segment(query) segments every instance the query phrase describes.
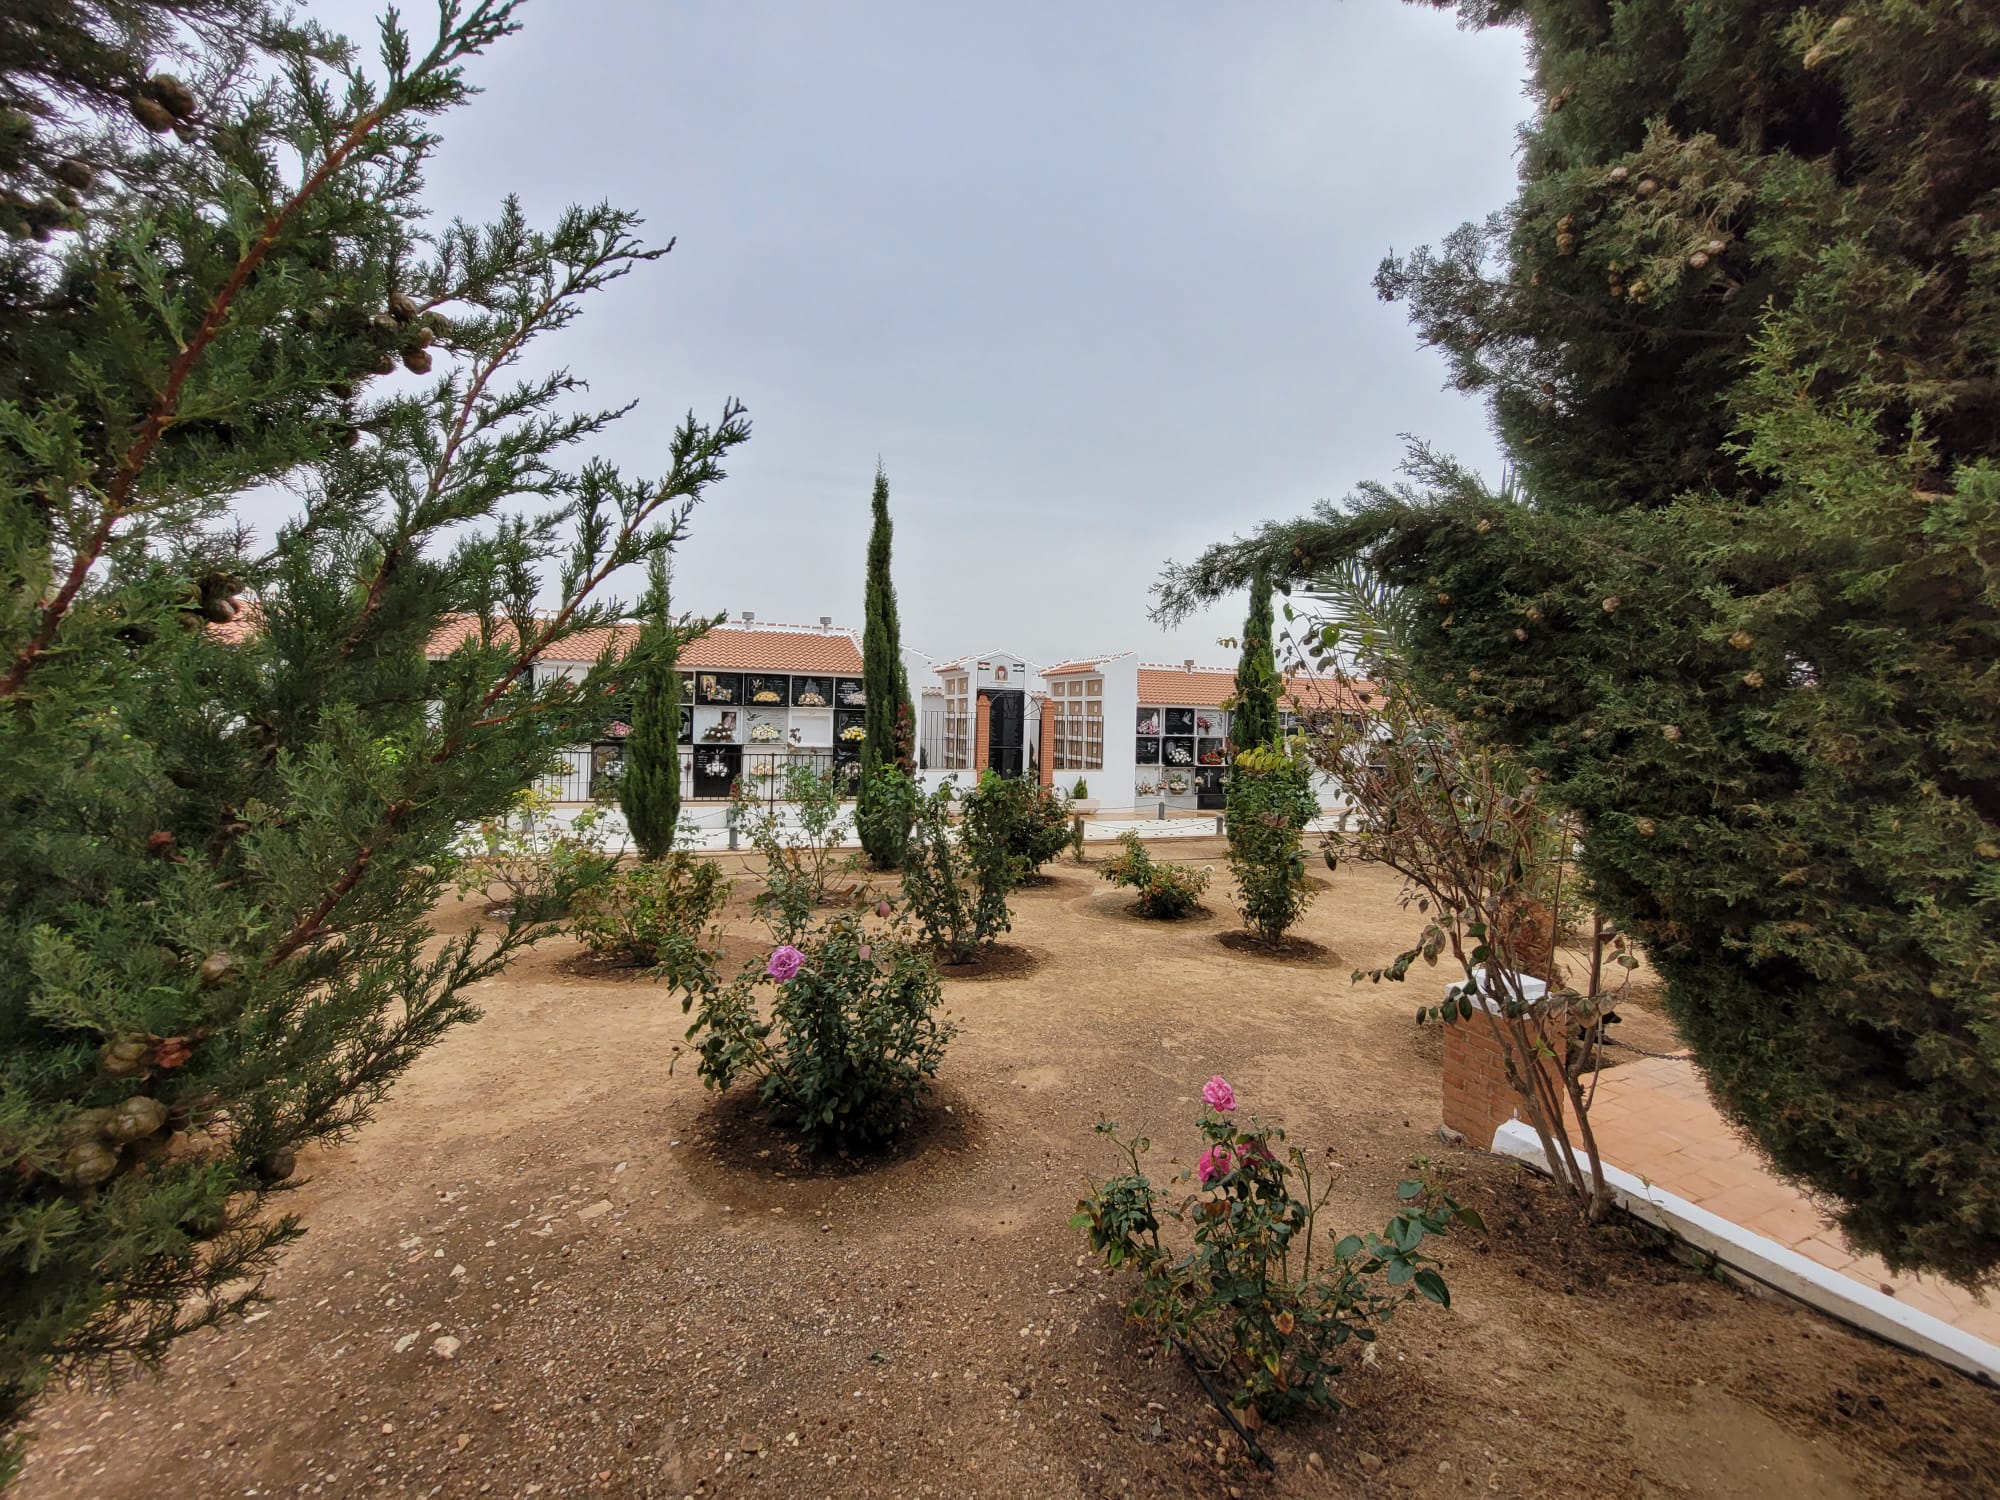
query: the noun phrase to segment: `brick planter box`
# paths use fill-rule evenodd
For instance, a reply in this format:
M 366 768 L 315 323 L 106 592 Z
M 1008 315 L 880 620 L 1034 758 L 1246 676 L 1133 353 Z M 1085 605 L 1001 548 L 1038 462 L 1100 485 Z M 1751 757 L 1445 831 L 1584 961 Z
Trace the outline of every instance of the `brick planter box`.
M 1478 1013 L 1480 1007 L 1496 1004 L 1475 993 L 1470 995 L 1476 1011 L 1472 1018 L 1444 1024 L 1443 1119 L 1447 1127 L 1463 1134 L 1471 1146 L 1490 1151 L 1498 1127 L 1511 1119 L 1526 1119 L 1522 1098 L 1507 1077 L 1507 1055 L 1486 1016 Z M 1543 1058 L 1540 1064 L 1549 1074 L 1558 1099 L 1562 1096 L 1559 1059 Z M 1523 975 L 1521 980 L 1525 997 L 1533 1001 L 1546 993 L 1546 984 Z

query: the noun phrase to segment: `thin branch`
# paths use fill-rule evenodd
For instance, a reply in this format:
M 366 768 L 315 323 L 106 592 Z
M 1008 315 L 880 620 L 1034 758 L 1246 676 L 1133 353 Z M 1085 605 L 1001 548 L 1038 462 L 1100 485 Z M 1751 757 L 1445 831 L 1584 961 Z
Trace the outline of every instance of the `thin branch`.
M 333 883 L 313 910 L 302 917 L 272 951 L 265 964 L 267 970 L 274 968 L 290 957 L 314 937 L 339 903 L 354 887 L 366 871 L 376 851 L 377 843 L 371 842 L 361 846 L 343 874 Z M 413 806 L 406 800 L 390 804 L 375 839 L 394 830 Z
M 500 371 L 561 299 L 558 294 L 545 299 L 528 318 L 521 321 L 508 335 L 494 355 L 479 368 L 468 386 L 448 433 L 447 440 L 427 481 L 424 504 L 435 502 L 465 437 L 474 406 L 493 376 Z M 340 656 L 351 655 L 373 614 L 379 609 L 391 573 L 408 538 L 403 536 L 387 545 L 369 586 L 364 603 L 340 648 Z
M 107 488 L 102 518 L 84 547 L 76 555 L 60 590 L 42 605 L 41 621 L 0 682 L 0 698 L 14 694 L 50 643 L 111 538 L 115 525 L 128 512 L 132 489 L 157 444 L 174 419 L 186 381 L 224 325 L 235 300 L 297 212 L 315 195 L 382 121 L 388 108 L 386 103 L 361 116 L 294 196 L 266 220 L 265 226 L 220 287 L 203 320 L 170 369 L 168 378 Z

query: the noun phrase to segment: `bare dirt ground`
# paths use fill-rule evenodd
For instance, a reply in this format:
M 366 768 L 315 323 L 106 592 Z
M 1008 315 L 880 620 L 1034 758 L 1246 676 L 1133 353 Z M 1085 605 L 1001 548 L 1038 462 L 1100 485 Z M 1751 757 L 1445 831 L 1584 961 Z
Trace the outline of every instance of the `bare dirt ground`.
M 1159 852 L 1218 862 L 1209 915 L 1166 926 L 1132 918 L 1129 897 L 1070 864 L 1018 899 L 1012 944 L 1037 961 L 979 982 L 947 979 L 947 1004 L 962 1025 L 919 1139 L 868 1171 L 797 1160 L 739 1105 L 707 1095 L 688 1067 L 667 1071 L 685 1022 L 677 1001 L 631 975 L 579 976 L 570 942 L 551 942 L 478 996 L 487 1013 L 416 1066 L 359 1141 L 320 1156 L 291 1204 L 311 1232 L 289 1255 L 255 1321 L 188 1340 L 159 1381 L 54 1399 L 40 1414 L 23 1500 L 302 1495 L 1267 1496 L 1976 1496 L 2000 1491 L 2000 1395 L 1787 1304 L 1754 1298 L 1687 1268 L 1617 1228 L 1586 1234 L 1545 1186 L 1498 1160 L 1438 1144 L 1439 1064 L 1412 1016 L 1439 984 L 1351 986 L 1349 969 L 1388 960 L 1413 928 L 1384 871 L 1343 867 L 1303 925 L 1324 958 L 1280 961 L 1232 951 L 1217 939 L 1232 923 L 1218 843 L 1185 841 Z M 1332 1223 L 1379 1229 L 1416 1157 L 1443 1168 L 1489 1226 L 1443 1244 L 1452 1309 L 1410 1305 L 1342 1383 L 1347 1412 L 1265 1435 L 1277 1473 L 1253 1469 L 1185 1371 L 1121 1322 L 1125 1278 L 1093 1269 L 1066 1221 L 1088 1178 L 1114 1166 L 1092 1123 L 1105 1116 L 1152 1135 L 1157 1169 L 1192 1161 L 1200 1084 L 1219 1071 L 1252 1110 L 1337 1167 Z M 762 949 L 740 899 L 730 910 L 732 956 Z

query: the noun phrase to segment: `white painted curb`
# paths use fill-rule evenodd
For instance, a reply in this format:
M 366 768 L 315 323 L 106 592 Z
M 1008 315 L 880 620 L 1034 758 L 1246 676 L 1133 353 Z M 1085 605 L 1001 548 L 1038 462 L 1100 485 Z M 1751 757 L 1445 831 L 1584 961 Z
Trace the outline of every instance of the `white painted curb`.
M 1667 1231 L 1744 1276 L 1888 1342 L 1928 1356 L 1990 1384 L 2000 1383 L 2000 1348 L 1904 1303 L 1607 1163 L 1604 1175 L 1621 1207 L 1641 1219 Z M 1514 1119 L 1498 1127 L 1492 1145 L 1493 1153 L 1518 1159 L 1546 1175 L 1549 1169 L 1533 1128 Z

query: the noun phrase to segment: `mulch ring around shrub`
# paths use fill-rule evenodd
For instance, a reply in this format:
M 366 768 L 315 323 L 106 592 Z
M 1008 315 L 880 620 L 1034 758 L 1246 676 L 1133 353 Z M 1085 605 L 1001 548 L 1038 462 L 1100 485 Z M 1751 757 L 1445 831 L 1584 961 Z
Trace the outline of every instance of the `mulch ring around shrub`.
M 1217 910 L 1204 903 L 1198 903 L 1188 911 L 1173 917 L 1147 916 L 1139 911 L 1139 899 L 1127 889 L 1097 891 L 1084 903 L 1095 913 L 1119 921 L 1146 925 L 1175 926 L 1191 925 L 1214 920 L 1219 916 Z
M 1039 870 L 1023 878 L 1014 889 L 1018 893 L 1032 894 L 1054 890 L 1062 887 L 1067 883 L 1060 875 Z
M 615 953 L 599 954 L 582 950 L 554 964 L 558 972 L 570 978 L 604 982 L 652 981 L 652 965 Z M 762 966 L 776 942 L 732 934 L 724 937 L 721 944 L 719 972 L 725 982 L 732 980 L 744 965 L 754 963 Z
M 952 964 L 941 951 L 932 954 L 941 978 L 949 980 L 982 981 L 1012 980 L 1025 977 L 1041 967 L 1044 958 L 1038 951 L 1008 943 L 998 943 L 982 949 L 968 963 Z
M 1235 953 L 1271 961 L 1295 963 L 1315 963 L 1337 956 L 1332 949 L 1306 938 L 1288 937 L 1275 946 L 1268 945 L 1253 933 L 1239 928 L 1217 934 L 1217 941 Z
M 686 1142 L 720 1168 L 741 1177 L 764 1181 L 839 1178 L 867 1174 L 919 1156 L 970 1157 L 979 1135 L 977 1114 L 954 1087 L 933 1083 L 902 1129 L 892 1139 L 874 1146 L 812 1151 L 794 1131 L 772 1119 L 751 1083 L 740 1085 L 721 1095 L 710 1095 L 685 1129 L 690 1137 Z M 724 1196 L 738 1196 L 734 1188 Z
M 600 954 L 584 950 L 561 960 L 555 966 L 558 972 L 569 978 L 603 981 L 623 981 L 646 980 L 651 979 L 651 965 L 634 960 L 620 954 Z

